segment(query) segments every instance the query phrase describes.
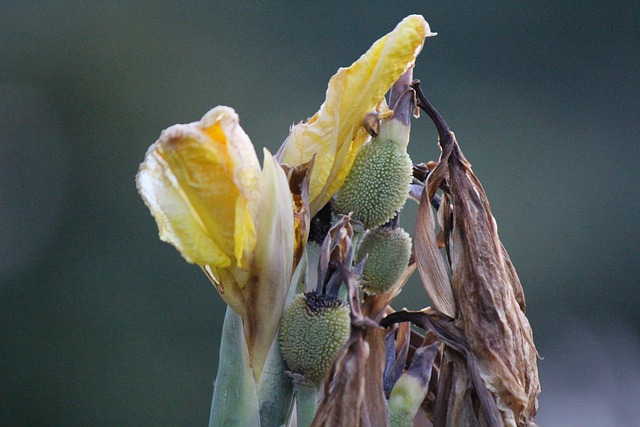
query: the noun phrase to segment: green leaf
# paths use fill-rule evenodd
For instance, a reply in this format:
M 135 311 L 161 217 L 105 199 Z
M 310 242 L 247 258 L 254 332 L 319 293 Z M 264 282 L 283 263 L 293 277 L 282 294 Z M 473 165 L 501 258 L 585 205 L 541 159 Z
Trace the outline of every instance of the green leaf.
M 209 427 L 231 427 L 260 426 L 259 404 L 253 371 L 249 362 L 249 355 L 244 336 L 242 318 L 231 309 L 227 307 L 221 338 L 219 364 L 214 390 Z

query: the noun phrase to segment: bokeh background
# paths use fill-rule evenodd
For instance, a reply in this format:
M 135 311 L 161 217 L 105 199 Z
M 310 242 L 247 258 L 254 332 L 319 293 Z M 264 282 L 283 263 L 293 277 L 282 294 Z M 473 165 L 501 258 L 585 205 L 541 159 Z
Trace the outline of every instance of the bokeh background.
M 439 36 L 428 40 L 415 70 L 432 102 L 448 121 L 488 193 L 503 241 L 522 278 L 539 353 L 542 388 L 538 421 L 541 426 L 640 426 L 640 294 L 638 279 L 640 225 L 640 143 L 640 7 L 637 2 L 403 2 L 275 2 L 159 1 L 25 1 L 0 3 L 0 426 L 206 425 L 208 418 L 224 306 L 214 289 L 196 267 L 186 264 L 172 247 L 159 241 L 154 221 L 135 191 L 134 176 L 148 146 L 171 124 L 195 121 L 216 104 L 233 105 L 256 146 L 277 150 L 290 125 L 313 114 L 321 104 L 329 77 L 341 66 L 349 65 L 407 14 L 422 13 Z M 425 116 L 414 125 L 410 152 L 415 162 L 436 159 L 439 152 L 434 131 Z M 430 304 L 416 277 L 407 286 L 396 305 L 416 309 Z M 411 229 L 411 208 L 402 221 Z

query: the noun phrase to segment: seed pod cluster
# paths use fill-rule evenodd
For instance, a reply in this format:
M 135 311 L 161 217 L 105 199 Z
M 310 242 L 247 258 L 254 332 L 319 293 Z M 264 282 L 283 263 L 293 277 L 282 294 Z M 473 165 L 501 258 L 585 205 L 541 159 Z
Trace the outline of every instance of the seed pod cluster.
M 290 371 L 303 376 L 309 381 L 317 384 L 321 383 L 341 346 L 347 341 L 350 331 L 350 317 L 348 304 L 343 300 L 326 296 L 313 291 L 299 294 L 295 297 L 285 314 L 282 321 L 280 331 L 280 342 L 282 355 Z
M 411 255 L 411 237 L 401 228 L 380 227 L 375 229 L 367 231 L 363 237 L 356 255 L 356 261 L 359 262 L 368 255 L 362 274 L 362 287 L 367 293 L 375 295 L 388 292 L 399 279 L 406 269 Z

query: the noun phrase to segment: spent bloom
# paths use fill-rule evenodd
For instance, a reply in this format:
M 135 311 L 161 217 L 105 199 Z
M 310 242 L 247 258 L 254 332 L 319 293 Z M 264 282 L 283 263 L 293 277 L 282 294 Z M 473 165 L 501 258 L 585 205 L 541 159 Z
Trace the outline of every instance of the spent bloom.
M 227 304 L 245 320 L 244 326 L 253 365 L 257 377 L 275 334 L 290 280 L 293 260 L 293 222 L 292 201 L 286 177 L 281 167 L 265 149 L 262 170 L 250 140 L 239 124 L 239 119 L 234 110 L 228 107 L 215 107 L 198 122 L 170 127 L 163 132 L 158 141 L 149 148 L 137 176 L 138 190 L 157 222 L 161 239 L 175 246 L 187 261 L 201 266 Z M 277 252 L 270 250 L 275 246 L 279 247 Z

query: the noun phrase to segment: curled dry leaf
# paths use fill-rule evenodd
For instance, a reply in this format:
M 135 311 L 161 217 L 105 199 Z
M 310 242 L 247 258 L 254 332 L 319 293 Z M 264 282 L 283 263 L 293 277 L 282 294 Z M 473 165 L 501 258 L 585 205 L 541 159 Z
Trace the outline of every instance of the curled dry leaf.
M 394 330 L 388 331 L 385 339 L 386 353 L 386 358 L 383 379 L 385 397 L 389 397 L 394 386 L 397 381 L 403 373 L 406 366 L 410 343 L 410 335 L 411 331 L 409 323 L 401 323 Z
M 414 312 L 406 311 L 400 311 L 387 316 L 381 321 L 381 325 L 386 327 L 399 322 L 410 322 L 434 334 L 440 342 L 444 343 L 446 347 L 444 360 L 440 366 L 439 384 L 437 394 L 435 419 L 436 425 L 449 426 L 475 426 L 498 427 L 503 425 L 497 406 L 491 394 L 485 385 L 481 376 L 482 366 L 471 350 L 462 330 L 455 325 L 454 319 L 429 307 L 423 310 Z M 470 397 L 471 391 L 475 392 L 480 408 L 475 417 L 485 420 L 484 424 L 472 423 L 465 423 L 459 424 L 454 420 L 460 420 L 463 414 L 471 411 L 476 412 Z M 446 368 L 449 361 L 456 362 L 451 372 L 447 373 Z M 463 384 L 452 390 L 449 383 L 454 380 Z
M 347 215 L 341 215 L 328 232 L 321 247 L 318 265 L 316 293 L 325 294 L 335 297 L 338 297 L 341 285 L 345 279 L 344 272 L 348 272 L 353 258 L 353 244 L 352 240 L 354 231 L 351 217 Z

